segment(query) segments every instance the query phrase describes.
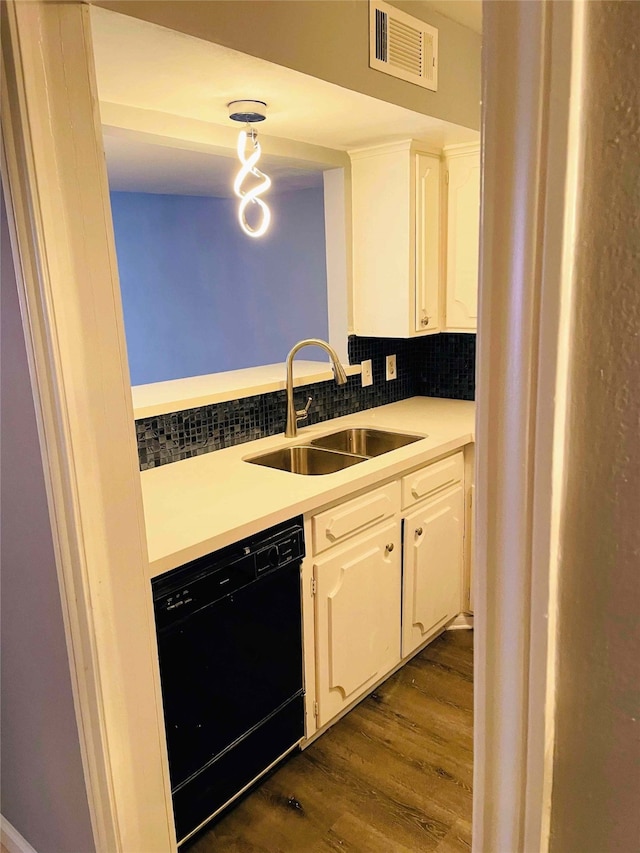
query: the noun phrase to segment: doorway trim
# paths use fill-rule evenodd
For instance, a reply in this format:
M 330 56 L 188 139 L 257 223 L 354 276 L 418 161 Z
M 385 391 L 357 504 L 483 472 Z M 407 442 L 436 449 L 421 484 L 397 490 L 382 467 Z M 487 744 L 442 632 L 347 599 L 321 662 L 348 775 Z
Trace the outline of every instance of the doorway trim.
M 568 373 L 572 331 L 573 255 L 581 157 L 580 127 L 583 55 L 584 8 L 579 1 L 546 0 L 538 3 L 484 2 L 483 87 L 483 183 L 476 453 L 476 584 L 474 589 L 476 645 L 473 851 L 543 851 L 548 850 L 554 746 L 557 580 L 565 472 L 564 463 Z
M 85 782 L 96 849 L 105 853 L 168 853 L 175 845 L 161 716 L 158 667 L 148 575 L 144 521 L 130 387 L 105 165 L 101 141 L 88 6 L 82 3 L 26 2 L 2 2 L 2 175 L 23 326 L 41 448 Z

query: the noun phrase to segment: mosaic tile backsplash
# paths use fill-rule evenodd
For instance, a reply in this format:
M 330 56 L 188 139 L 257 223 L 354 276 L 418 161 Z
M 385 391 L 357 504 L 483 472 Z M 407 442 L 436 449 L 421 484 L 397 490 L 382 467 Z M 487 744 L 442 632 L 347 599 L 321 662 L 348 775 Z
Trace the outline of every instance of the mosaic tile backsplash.
M 337 386 L 333 380 L 295 388 L 295 401 L 300 408 L 309 396 L 313 398 L 306 423 L 313 424 L 418 395 L 435 396 L 473 400 L 475 389 L 475 334 L 441 334 L 419 339 L 391 339 L 350 337 L 348 348 L 350 364 L 355 364 L 371 357 L 373 370 L 373 386 L 362 388 L 360 375 L 349 377 L 346 386 Z M 138 420 L 135 425 L 141 471 L 284 431 L 286 416 L 286 391 L 275 392 Z M 396 353 L 397 379 L 388 383 L 385 378 L 385 355 Z
M 415 393 L 426 396 L 470 400 L 475 400 L 475 368 L 476 334 L 440 334 L 422 338 L 417 341 L 419 347 L 415 359 L 417 389 Z

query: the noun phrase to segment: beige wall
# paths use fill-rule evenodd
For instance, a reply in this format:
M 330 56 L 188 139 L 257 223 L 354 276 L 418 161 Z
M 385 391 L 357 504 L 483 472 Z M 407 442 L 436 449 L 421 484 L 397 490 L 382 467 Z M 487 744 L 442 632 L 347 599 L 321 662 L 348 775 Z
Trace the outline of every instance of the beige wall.
M 1 664 L 2 680 L 1 703 L 1 808 L 2 814 L 39 853 L 90 853 L 94 850 L 73 700 L 60 598 L 32 394 L 7 227 L 4 199 L 0 197 L 1 219 L 1 424 L 2 436 L 0 466 L 2 475 L 0 500 L 1 512 Z
M 415 0 L 400 0 L 393 5 L 439 28 L 439 87 L 436 93 L 370 69 L 368 65 L 368 0 L 229 0 L 165 2 L 161 0 L 94 0 L 95 4 L 235 49 L 427 115 L 475 129 L 480 127 L 480 63 L 481 35 L 429 9 Z
M 568 485 L 560 582 L 556 746 L 552 800 L 551 853 L 629 853 L 640 848 L 640 198 L 640 48 L 640 3 L 587 3 L 587 69 L 584 125 L 586 144 L 579 229 L 575 327 L 568 436 Z

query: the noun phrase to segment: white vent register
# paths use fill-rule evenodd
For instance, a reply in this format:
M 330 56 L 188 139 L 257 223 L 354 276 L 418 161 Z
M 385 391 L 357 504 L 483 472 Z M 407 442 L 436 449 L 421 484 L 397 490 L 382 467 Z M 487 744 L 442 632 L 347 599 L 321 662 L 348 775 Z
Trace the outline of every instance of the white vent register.
M 370 0 L 370 37 L 369 66 L 374 69 L 437 92 L 438 44 L 438 30 L 417 18 L 411 16 L 380 0 Z

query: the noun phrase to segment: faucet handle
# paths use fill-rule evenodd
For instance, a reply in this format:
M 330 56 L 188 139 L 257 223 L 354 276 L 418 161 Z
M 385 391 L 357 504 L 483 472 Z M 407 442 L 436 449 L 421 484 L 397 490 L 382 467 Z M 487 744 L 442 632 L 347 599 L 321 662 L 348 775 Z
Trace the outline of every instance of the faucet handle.
M 310 406 L 313 398 L 309 396 L 305 408 L 301 410 L 296 410 L 296 419 L 299 420 L 307 419 Z

